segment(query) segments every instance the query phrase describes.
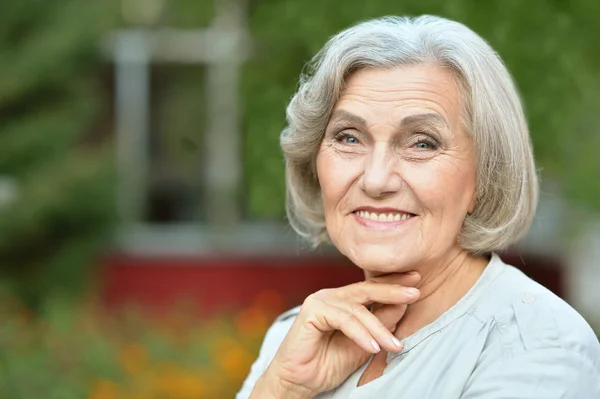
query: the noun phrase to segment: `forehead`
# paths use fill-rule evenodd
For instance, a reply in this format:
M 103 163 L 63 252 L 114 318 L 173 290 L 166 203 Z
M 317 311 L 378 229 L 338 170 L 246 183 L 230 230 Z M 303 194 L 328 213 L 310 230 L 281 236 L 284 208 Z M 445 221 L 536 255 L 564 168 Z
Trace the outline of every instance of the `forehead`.
M 345 87 L 334 109 L 343 109 L 362 116 L 369 122 L 369 116 L 383 114 L 391 118 L 400 118 L 415 113 L 437 113 L 452 125 L 456 127 L 460 119 L 460 100 L 459 89 L 455 79 L 451 72 L 440 67 L 429 65 L 416 65 L 389 69 L 370 68 L 360 70 L 351 75 L 346 82 Z

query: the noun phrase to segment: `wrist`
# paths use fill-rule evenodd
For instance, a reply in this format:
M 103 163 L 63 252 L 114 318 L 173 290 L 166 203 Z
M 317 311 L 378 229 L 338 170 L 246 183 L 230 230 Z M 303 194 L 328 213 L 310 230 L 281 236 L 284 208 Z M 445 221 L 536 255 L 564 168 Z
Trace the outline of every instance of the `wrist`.
M 312 399 L 315 395 L 312 394 L 308 388 L 292 384 L 273 375 L 267 370 L 257 381 L 249 399 Z

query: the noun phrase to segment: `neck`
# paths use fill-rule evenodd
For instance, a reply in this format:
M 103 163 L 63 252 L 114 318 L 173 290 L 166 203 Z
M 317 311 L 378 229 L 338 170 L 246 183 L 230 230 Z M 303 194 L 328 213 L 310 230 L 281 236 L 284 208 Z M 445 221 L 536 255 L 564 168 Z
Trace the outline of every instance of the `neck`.
M 405 314 L 398 324 L 394 334 L 398 339 L 403 339 L 413 334 L 420 329 L 433 322 L 454 305 L 471 289 L 483 272 L 489 261 L 486 257 L 476 257 L 464 250 L 458 250 L 441 260 L 420 265 L 416 270 L 420 273 L 422 278 L 417 286 L 421 293 L 419 300 L 408 307 Z

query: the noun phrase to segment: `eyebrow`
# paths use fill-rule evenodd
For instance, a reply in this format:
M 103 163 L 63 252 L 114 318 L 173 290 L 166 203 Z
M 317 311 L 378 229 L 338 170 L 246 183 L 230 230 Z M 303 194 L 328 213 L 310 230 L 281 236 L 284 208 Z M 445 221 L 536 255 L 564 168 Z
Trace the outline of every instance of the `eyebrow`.
M 342 109 L 338 109 L 333 112 L 330 121 L 336 123 L 342 121 L 346 121 L 354 123 L 361 126 L 366 126 L 367 124 L 366 120 L 359 116 Z
M 444 117 L 436 113 L 426 113 L 422 114 L 410 115 L 402 119 L 400 126 L 401 127 L 422 123 L 432 123 L 436 125 L 443 124 L 446 128 L 450 128 Z M 367 125 L 367 121 L 361 117 L 343 109 L 338 109 L 333 112 L 329 122 L 334 123 L 338 123 L 344 121 L 348 121 L 363 127 Z

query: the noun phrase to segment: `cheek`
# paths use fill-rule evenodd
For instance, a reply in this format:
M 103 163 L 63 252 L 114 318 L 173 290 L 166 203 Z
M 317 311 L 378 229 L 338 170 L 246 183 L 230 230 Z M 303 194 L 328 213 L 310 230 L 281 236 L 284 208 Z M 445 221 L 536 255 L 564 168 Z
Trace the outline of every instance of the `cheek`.
M 324 150 L 319 153 L 316 161 L 317 173 L 321 190 L 321 194 L 326 214 L 326 218 L 330 219 L 334 210 L 343 206 L 343 202 L 352 186 L 352 170 L 350 163 L 328 150 Z
M 439 162 L 415 168 L 407 174 L 407 183 L 413 191 L 426 212 L 439 217 L 462 218 L 469 210 L 475 190 L 475 173 L 470 164 L 466 165 Z

